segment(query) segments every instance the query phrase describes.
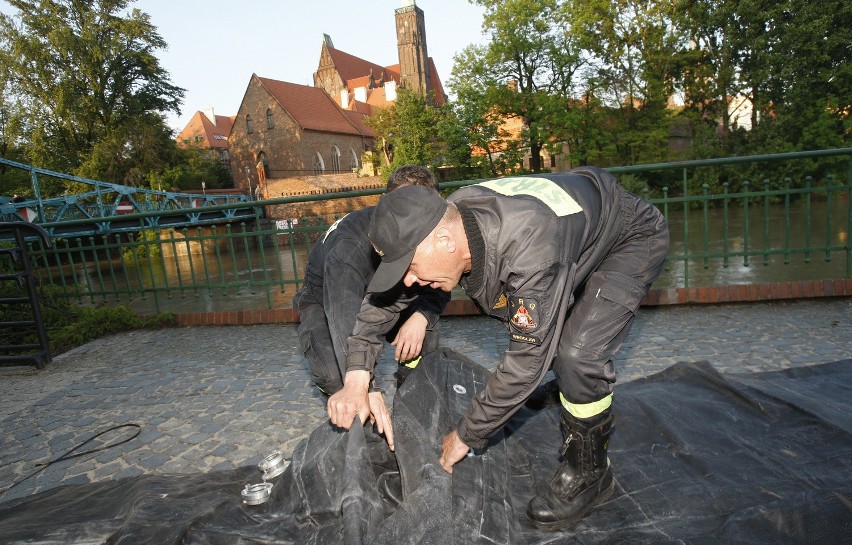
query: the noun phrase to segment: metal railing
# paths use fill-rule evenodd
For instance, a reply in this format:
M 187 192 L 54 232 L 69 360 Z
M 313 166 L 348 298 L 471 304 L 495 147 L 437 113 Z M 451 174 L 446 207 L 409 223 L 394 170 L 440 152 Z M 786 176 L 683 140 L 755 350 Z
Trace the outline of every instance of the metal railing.
M 27 243 L 27 237 L 36 239 L 42 249 L 50 249 L 50 240 L 46 232 L 38 226 L 25 223 L 9 222 L 0 222 L 0 233 L 9 233 L 13 241 L 0 244 L 0 285 L 3 289 L 0 298 L 0 364 L 25 362 L 33 364 L 41 370 L 51 361 L 51 353 L 44 320 L 38 296 L 29 250 L 32 245 Z
M 681 182 L 678 187 L 639 188 L 639 192 L 661 209 L 669 220 L 673 243 L 667 261 L 667 271 L 658 282 L 665 287 L 753 283 L 757 264 L 768 278 L 780 278 L 793 268 L 807 278 L 852 277 L 852 208 L 852 148 L 615 168 L 609 170 L 618 175 L 677 172 Z M 30 250 L 38 265 L 36 273 L 42 282 L 61 287 L 68 298 L 83 304 L 133 304 L 143 310 L 181 312 L 287 307 L 302 278 L 307 257 L 314 242 L 337 217 L 297 218 L 275 222 L 258 218 L 254 221 L 234 222 L 226 225 L 157 230 L 57 239 L 51 249 L 34 240 Z M 742 179 L 721 184 L 719 191 L 711 191 L 709 183 L 693 188 L 695 172 L 705 169 L 771 161 L 774 165 L 816 160 L 813 172 L 824 166 L 819 159 L 845 157 L 841 171 L 792 179 L 763 178 L 757 183 Z M 381 188 L 341 193 L 270 199 L 253 204 L 261 206 L 358 197 L 383 193 Z M 480 180 L 441 184 L 442 189 L 451 190 Z
M 106 233 L 137 230 L 141 219 L 149 227 L 162 227 L 217 223 L 237 218 L 247 219 L 255 216 L 252 196 L 233 191 L 229 193 L 218 191 L 192 193 L 156 190 L 115 184 L 61 173 L 13 161 L 0 157 L 0 167 L 9 167 L 28 172 L 33 194 L 32 198 L 0 202 L 0 222 L 37 222 L 52 236 L 81 236 L 91 233 Z M 77 192 L 48 197 L 43 194 L 45 183 L 56 193 L 61 187 L 76 186 Z

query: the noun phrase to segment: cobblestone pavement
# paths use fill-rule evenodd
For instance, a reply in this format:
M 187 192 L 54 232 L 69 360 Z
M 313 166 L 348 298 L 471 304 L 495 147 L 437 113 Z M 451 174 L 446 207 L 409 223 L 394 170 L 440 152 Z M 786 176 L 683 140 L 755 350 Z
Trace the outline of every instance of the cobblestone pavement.
M 313 386 L 298 350 L 295 325 L 259 325 L 255 326 L 211 326 L 130 332 L 96 340 L 59 356 L 43 371 L 28 368 L 0 369 L 0 495 L 0 502 L 60 485 L 123 478 L 148 473 L 196 473 L 256 464 L 276 448 L 287 454 L 316 427 L 327 422 L 323 398 Z M 836 361 L 852 356 L 852 297 L 793 301 L 703 306 L 646 307 L 640 311 L 631 334 L 615 361 L 620 383 L 652 374 L 681 361 L 708 361 L 724 372 L 752 372 Z M 485 317 L 453 317 L 442 319 L 442 344 L 492 369 L 508 344 L 501 324 Z M 142 427 L 138 438 L 91 455 L 55 462 L 27 479 L 39 468 L 36 464 L 50 462 L 100 432 L 128 422 Z M 389 398 L 393 395 L 395 383 L 392 377 L 395 365 L 386 349 L 378 367 Z M 99 437 L 79 450 L 120 442 L 135 431 L 126 427 Z

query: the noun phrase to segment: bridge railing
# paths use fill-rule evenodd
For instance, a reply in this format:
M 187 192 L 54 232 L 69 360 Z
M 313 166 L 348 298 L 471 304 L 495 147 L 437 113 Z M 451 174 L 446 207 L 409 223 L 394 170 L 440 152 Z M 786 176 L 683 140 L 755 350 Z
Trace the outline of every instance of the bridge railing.
M 39 223 L 51 235 L 82 235 L 90 233 L 107 233 L 116 231 L 137 230 L 133 221 L 145 217 L 149 226 L 160 225 L 159 217 L 170 217 L 171 223 L 180 224 L 210 223 L 216 219 L 251 219 L 255 214 L 251 196 L 240 193 L 191 193 L 156 190 L 140 187 L 132 187 L 74 176 L 0 158 L 0 164 L 28 172 L 34 197 L 17 201 L 0 202 L 0 221 L 12 222 L 19 221 Z M 52 185 L 55 193 L 61 187 L 75 186 L 76 191 L 69 193 L 66 188 L 62 195 L 45 196 L 44 184 Z M 196 209 L 210 207 L 206 212 L 206 221 L 198 221 L 201 216 Z
M 662 210 L 669 221 L 672 242 L 665 271 L 654 287 L 685 287 L 748 284 L 760 282 L 852 277 L 852 208 L 852 148 L 616 168 L 610 170 Z M 39 241 L 32 241 L 40 281 L 59 287 L 69 298 L 83 304 L 130 304 L 141 311 L 162 312 L 233 311 L 251 308 L 287 308 L 301 281 L 310 248 L 336 217 L 332 216 L 270 221 L 258 214 L 253 221 L 236 221 L 221 225 L 161 229 L 150 219 L 156 212 L 135 215 L 146 229 L 135 233 L 113 233 L 55 239 L 53 248 L 41 247 Z M 253 204 L 262 206 L 378 195 L 380 188 L 342 193 L 271 199 Z M 725 183 L 707 173 L 713 170 L 747 165 L 771 165 L 755 181 L 731 174 Z M 640 177 L 653 181 L 676 172 L 676 183 L 660 186 L 660 182 L 647 184 Z M 447 191 L 479 180 L 441 184 Z M 216 205 L 197 209 L 201 213 L 228 205 Z

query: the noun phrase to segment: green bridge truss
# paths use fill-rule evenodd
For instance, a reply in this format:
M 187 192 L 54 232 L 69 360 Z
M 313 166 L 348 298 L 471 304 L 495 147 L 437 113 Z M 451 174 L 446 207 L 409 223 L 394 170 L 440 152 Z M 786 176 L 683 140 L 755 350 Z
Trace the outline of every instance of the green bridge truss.
M 138 231 L 142 229 L 177 228 L 254 220 L 262 216 L 262 209 L 247 195 L 239 193 L 227 194 L 183 193 L 137 188 L 73 176 L 0 158 L 0 164 L 30 172 L 34 197 L 16 203 L 11 196 L 0 197 L 0 222 L 27 222 L 39 225 L 52 237 L 65 237 Z M 42 197 L 40 177 L 62 180 L 90 187 L 88 191 L 47 198 Z

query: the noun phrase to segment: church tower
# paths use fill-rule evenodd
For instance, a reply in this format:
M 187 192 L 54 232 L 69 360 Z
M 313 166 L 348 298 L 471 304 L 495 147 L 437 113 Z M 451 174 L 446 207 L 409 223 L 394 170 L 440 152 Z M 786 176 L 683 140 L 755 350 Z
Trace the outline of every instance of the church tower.
M 401 86 L 418 92 L 425 96 L 429 97 L 433 89 L 429 67 L 426 40 L 424 12 L 416 5 L 415 0 L 402 0 L 402 6 L 395 11 Z

